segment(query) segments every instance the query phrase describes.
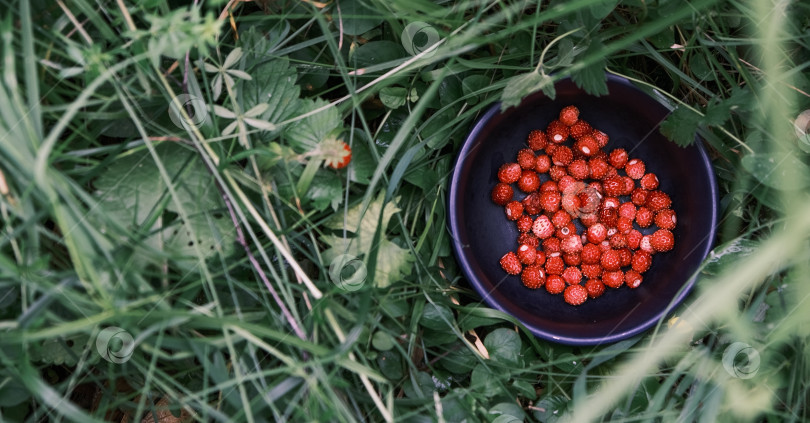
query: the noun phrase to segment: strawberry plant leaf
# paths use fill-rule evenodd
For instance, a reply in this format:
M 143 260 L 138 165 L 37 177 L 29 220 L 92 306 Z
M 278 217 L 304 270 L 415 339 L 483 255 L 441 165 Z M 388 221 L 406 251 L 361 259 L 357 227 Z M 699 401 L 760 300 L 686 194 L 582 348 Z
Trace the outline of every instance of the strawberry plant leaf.
M 408 90 L 403 87 L 386 87 L 380 90 L 379 97 L 384 106 L 388 107 L 390 109 L 395 109 L 406 104 L 408 96 Z
M 606 63 L 604 59 L 601 59 L 572 73 L 571 77 L 574 83 L 589 94 L 596 96 L 608 95 L 607 79 L 605 71 Z M 604 47 L 602 43 L 596 41 L 592 41 L 584 53 L 587 58 L 590 55 L 598 54 Z
M 32 360 L 39 361 L 47 364 L 73 366 L 77 363 L 79 357 L 81 357 L 83 349 L 88 345 L 89 336 L 82 333 L 78 333 L 61 337 L 45 339 L 38 347 L 32 349 Z
M 343 191 L 340 178 L 336 178 L 334 174 L 330 174 L 324 171 L 316 173 L 310 186 L 306 192 L 305 196 L 313 207 L 319 211 L 323 211 L 330 206 L 336 212 L 343 199 Z
M 295 69 L 289 67 L 288 59 L 276 59 L 268 62 L 256 64 L 249 72 L 252 76 L 252 80 L 240 80 L 244 105 L 243 110 L 249 110 L 261 104 L 267 104 L 266 109 L 258 116 L 253 117 L 273 124 L 277 124 L 292 117 L 297 112 L 300 105 L 300 88 L 296 83 L 297 75 Z
M 422 316 L 419 323 L 424 327 L 435 330 L 447 330 L 449 326 L 453 324 L 454 318 L 452 312 L 446 306 L 427 303 L 423 310 Z
M 489 352 L 491 358 L 509 364 L 517 364 L 520 360 L 521 339 L 518 333 L 512 330 L 504 328 L 499 328 L 488 334 L 484 340 L 484 345 Z
M 686 147 L 692 144 L 695 140 L 696 133 L 701 122 L 701 115 L 688 108 L 679 106 L 660 124 L 660 130 L 663 135 L 681 147 Z
M 342 127 L 342 122 L 338 111 L 335 106 L 324 100 L 320 99 L 313 100 L 302 100 L 302 106 L 299 112 L 302 114 L 309 113 L 321 108 L 325 109 L 292 124 L 285 129 L 284 133 L 289 143 L 296 151 L 303 152 L 311 151 L 317 148 L 318 144 L 322 141 L 334 130 Z
M 785 191 L 799 190 L 810 186 L 810 168 L 793 154 L 785 153 L 755 153 L 743 157 L 741 161 L 742 166 L 758 180 L 764 184 L 772 188 Z
M 342 0 L 337 3 L 338 9 L 332 11 L 333 18 L 338 19 L 342 19 L 342 29 L 344 33 L 349 35 L 358 36 L 365 33 L 381 24 L 383 19 L 377 10 L 370 8 L 361 0 Z
M 547 96 L 553 100 L 556 94 L 553 81 L 551 77 L 547 75 L 532 71 L 528 73 L 518 75 L 511 78 L 504 89 L 501 98 L 501 111 L 505 110 L 513 106 L 517 106 L 525 96 L 538 90 L 542 89 Z

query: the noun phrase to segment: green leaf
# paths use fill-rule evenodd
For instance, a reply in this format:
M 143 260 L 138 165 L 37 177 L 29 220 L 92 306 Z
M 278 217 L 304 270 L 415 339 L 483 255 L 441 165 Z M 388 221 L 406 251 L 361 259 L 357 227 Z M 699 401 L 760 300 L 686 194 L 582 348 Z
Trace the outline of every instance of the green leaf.
M 455 345 L 447 347 L 451 350 L 438 362 L 442 367 L 454 374 L 465 374 L 471 371 L 478 362 L 476 354 L 467 347 L 467 345 L 457 341 Z
M 568 398 L 562 395 L 548 395 L 535 404 L 534 411 L 534 417 L 541 422 L 546 423 L 553 423 L 557 421 L 565 414 L 568 408 L 569 402 Z
M 463 79 L 462 84 L 462 90 L 468 104 L 473 105 L 479 103 L 479 96 L 473 94 L 483 89 L 490 85 L 490 79 L 483 75 L 471 75 Z
M 574 48 L 574 42 L 568 38 L 564 38 L 558 43 L 556 60 L 551 64 L 545 65 L 553 68 L 570 66 L 576 54 Z
M 289 62 L 285 59 L 275 59 L 268 62 L 258 63 L 252 68 L 248 70 L 252 77 L 250 81 L 239 80 L 242 87 L 241 95 L 244 102 L 243 110 L 249 110 L 263 103 L 267 103 L 267 109 L 257 118 L 273 124 L 277 124 L 294 116 L 300 107 L 299 93 L 300 89 L 296 82 L 297 77 L 295 69 L 289 67 Z M 260 56 L 262 60 L 267 60 L 265 56 Z
M 376 361 L 379 369 L 383 375 L 391 380 L 397 381 L 403 377 L 404 375 L 402 367 L 402 362 L 401 355 L 395 350 L 381 351 Z
M 351 146 L 352 152 L 351 162 L 348 168 L 349 179 L 353 182 L 363 184 L 368 184 L 372 175 L 376 169 L 376 161 L 372 154 L 365 137 L 358 137 L 355 131 L 355 139 Z
M 609 15 L 618 4 L 618 0 L 602 0 L 599 2 L 591 3 L 588 7 L 592 16 L 597 19 L 603 19 Z
M 55 365 L 74 366 L 81 355 L 84 348 L 88 346 L 90 338 L 87 334 L 80 333 L 70 335 L 51 338 L 42 341 L 41 345 L 32 349 L 32 360 Z
M 710 275 L 716 275 L 743 259 L 755 253 L 758 246 L 756 242 L 743 238 L 737 238 L 725 244 L 715 247 L 709 254 L 706 260 L 703 272 Z
M 391 109 L 395 109 L 406 104 L 408 97 L 408 90 L 403 87 L 385 87 L 380 92 L 379 97 L 381 102 L 387 107 Z
M 425 305 L 422 316 L 420 320 L 420 324 L 425 327 L 436 330 L 447 330 L 454 323 L 454 317 L 450 309 L 444 306 L 429 303 Z
M 316 173 L 310 186 L 306 192 L 305 197 L 316 210 L 322 211 L 331 206 L 334 211 L 337 211 L 338 207 L 342 202 L 344 197 L 344 193 L 340 178 L 336 177 L 333 173 L 327 170 L 323 170 Z
M 433 393 L 436 389 L 433 379 L 430 374 L 419 370 L 418 372 L 412 373 L 412 377 L 404 382 L 402 386 L 406 396 L 413 399 L 422 398 L 432 398 Z
M 501 98 L 501 110 L 505 110 L 513 106 L 517 106 L 525 96 L 538 90 L 542 89 L 547 96 L 553 100 L 556 93 L 552 79 L 550 76 L 533 71 L 528 73 L 518 75 L 511 78 L 504 89 Z
M 509 422 L 518 421 L 518 422 L 522 421 L 526 418 L 525 413 L 521 407 L 516 402 L 503 402 L 497 404 L 488 410 L 488 417 L 498 416 L 494 421 L 500 421 L 505 423 Z M 510 419 L 502 419 L 505 417 L 510 417 Z
M 367 67 L 400 59 L 407 55 L 402 45 L 391 41 L 372 41 L 360 46 L 355 50 L 349 63 L 358 68 Z
M 21 382 L 4 375 L 0 372 L 0 407 L 11 407 L 22 403 L 30 398 L 30 393 Z
M 369 0 L 340 0 L 337 4 L 338 10 L 334 9 L 332 15 L 337 25 L 342 24 L 342 29 L 345 34 L 357 36 L 361 35 L 376 27 L 382 23 L 383 19 L 377 10 L 367 6 Z M 339 24 L 336 19 L 343 19 Z
M 660 130 L 663 135 L 680 146 L 685 147 L 690 145 L 695 141 L 695 137 L 702 118 L 699 114 L 688 108 L 679 105 L 660 125 Z
M 504 328 L 499 328 L 488 334 L 484 340 L 484 345 L 489 352 L 492 359 L 501 361 L 506 363 L 515 364 L 519 363 L 520 359 L 521 340 L 518 334 L 512 330 Z
M 491 372 L 489 368 L 482 364 L 478 364 L 472 371 L 470 378 L 470 388 L 480 392 L 490 394 L 494 392 L 501 392 L 501 387 L 500 380 L 506 377 L 505 373 L 501 372 L 494 374 Z
M 342 127 L 342 122 L 340 118 L 339 112 L 333 104 L 321 99 L 313 100 L 302 100 L 303 104 L 299 111 L 301 115 L 321 108 L 325 109 L 292 124 L 285 129 L 284 133 L 291 146 L 297 151 L 302 152 L 306 152 L 314 150 L 323 139 L 334 130 Z
M 608 95 L 607 76 L 605 72 L 606 62 L 604 58 L 599 60 L 572 73 L 571 77 L 575 84 L 589 94 L 596 96 Z M 601 51 L 604 47 L 600 42 L 592 41 L 584 54 L 588 57 L 602 54 Z
M 799 190 L 810 186 L 810 168 L 793 154 L 787 153 L 757 153 L 750 154 L 742 158 L 741 163 L 744 168 L 763 184 L 778 190 L 787 191 Z
M 387 333 L 383 331 L 377 331 L 373 336 L 371 342 L 374 348 L 380 351 L 387 351 L 393 348 L 395 343 L 394 339 Z

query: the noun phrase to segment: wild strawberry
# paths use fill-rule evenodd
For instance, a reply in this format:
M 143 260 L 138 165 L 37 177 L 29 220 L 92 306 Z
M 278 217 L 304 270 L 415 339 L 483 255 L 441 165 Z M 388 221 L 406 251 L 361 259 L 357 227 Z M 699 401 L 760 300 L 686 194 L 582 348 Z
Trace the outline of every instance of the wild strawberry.
M 533 289 L 537 289 L 541 287 L 545 284 L 545 273 L 541 266 L 536 265 L 532 265 L 526 267 L 521 274 L 521 280 L 524 285 L 528 288 Z
M 523 191 L 529 193 L 536 191 L 540 185 L 540 181 L 539 177 L 535 171 L 531 170 L 523 170 L 520 178 L 518 181 L 518 188 Z
M 652 257 L 650 254 L 643 251 L 636 251 L 633 255 L 631 263 L 631 266 L 633 270 L 639 273 L 643 273 L 647 271 L 650 267 L 652 262 Z
M 593 226 L 594 224 L 598 223 L 599 217 L 597 213 L 595 212 L 589 212 L 591 213 L 587 213 L 581 214 L 580 213 L 579 218 L 582 224 L 587 227 Z
M 620 235 L 621 234 L 625 234 L 633 229 L 633 220 L 625 217 L 619 217 L 617 221 L 616 227 Z
M 542 246 L 543 250 L 547 255 L 548 257 L 555 256 L 553 255 L 559 256 L 561 252 L 561 242 L 559 238 L 554 237 L 550 237 L 542 241 Z
M 618 209 L 622 203 L 621 203 L 620 199 L 614 196 L 608 196 L 603 198 L 601 205 L 602 208 L 606 209 L 610 208 L 614 208 Z
M 612 248 L 617 249 L 618 249 L 622 248 L 626 246 L 626 240 L 623 233 L 615 233 L 609 238 L 609 242 Z
M 635 250 L 639 248 L 640 243 L 643 236 L 641 232 L 635 229 L 631 229 L 625 236 L 627 245 L 630 249 Z
M 517 156 L 517 162 L 520 167 L 524 170 L 529 169 L 533 169 L 535 165 L 535 155 L 533 151 L 529 148 L 525 148 L 518 151 Z
M 558 120 L 553 120 L 548 126 L 546 130 L 547 137 L 549 141 L 558 144 L 562 143 L 568 138 L 569 134 L 569 128 L 564 124 Z
M 561 166 L 568 166 L 573 160 L 573 152 L 569 147 L 565 146 L 560 146 L 554 150 L 554 152 L 551 156 L 552 162 L 554 165 Z
M 555 295 L 561 293 L 565 290 L 566 286 L 565 282 L 560 275 L 548 275 L 546 279 L 545 287 L 548 293 Z
M 622 179 L 624 183 L 624 188 L 622 192 L 622 195 L 630 195 L 632 191 L 635 187 L 635 183 L 632 178 L 625 176 Z
M 603 188 L 606 196 L 616 197 L 621 196 L 625 189 L 625 185 L 624 181 L 621 176 L 616 176 L 606 177 L 602 182 Z
M 550 275 L 561 275 L 565 269 L 564 260 L 558 255 L 547 255 L 545 266 L 546 273 Z
M 537 265 L 541 266 L 545 264 L 546 258 L 546 253 L 539 249 L 537 250 L 536 251 L 536 256 L 534 264 Z
M 626 164 L 628 160 L 628 154 L 626 150 L 621 148 L 617 148 L 610 153 L 608 161 L 614 168 L 618 169 L 622 169 Z
M 602 200 L 602 196 L 597 189 L 593 188 L 590 184 L 578 192 L 577 196 L 579 200 L 579 213 L 591 213 L 597 211 Z
M 602 208 L 599 213 L 600 222 L 604 224 L 608 228 L 615 228 L 618 221 L 618 213 L 616 208 Z
M 604 159 L 598 158 L 591 158 L 588 163 L 589 167 L 590 174 L 590 178 L 600 180 L 604 178 L 607 174 L 610 166 Z
M 510 251 L 503 256 L 500 260 L 500 264 L 503 269 L 507 273 L 511 275 L 516 275 L 520 273 L 522 269 L 522 266 L 517 256 L 514 252 Z
M 329 139 L 321 143 L 319 147 L 325 158 L 325 165 L 335 169 L 341 169 L 347 166 L 351 160 L 352 154 L 351 149 L 348 144 L 342 141 L 334 139 Z
M 499 168 L 498 175 L 498 179 L 503 183 L 507 184 L 511 184 L 517 182 L 521 175 L 521 168 L 519 164 L 515 163 L 506 163 Z
M 611 250 L 604 251 L 600 259 L 600 263 L 602 267 L 605 271 L 615 271 L 620 269 L 621 265 L 621 258 L 620 254 L 617 250 L 609 249 Z
M 607 228 L 601 223 L 597 223 L 587 228 L 587 238 L 588 242 L 592 243 L 597 245 L 606 239 L 607 235 Z
M 630 266 L 632 262 L 632 252 L 628 249 L 630 248 L 623 248 L 618 251 L 620 252 L 619 253 L 621 258 L 621 267 L 623 267 Z
M 561 275 L 567 284 L 579 284 L 582 278 L 580 270 L 576 267 L 566 267 Z
M 647 173 L 641 178 L 640 183 L 641 188 L 648 190 L 655 190 L 659 185 L 659 180 L 655 174 L 651 173 Z
M 624 282 L 624 273 L 620 270 L 613 271 L 609 271 L 603 272 L 602 277 L 602 282 L 607 286 L 611 288 L 617 288 L 621 287 Z
M 571 189 L 582 188 L 583 184 L 570 175 L 566 174 L 557 181 L 558 189 L 563 193 Z
M 586 122 L 580 119 L 571 126 L 570 127 L 570 136 L 576 139 L 578 139 L 585 135 L 590 134 L 592 130 L 591 126 Z
M 510 185 L 500 182 L 496 184 L 491 193 L 491 198 L 493 202 L 499 205 L 503 206 L 512 200 L 513 196 L 513 189 Z
M 526 214 L 533 215 L 539 214 L 542 210 L 541 198 L 540 194 L 535 192 L 528 195 L 521 201 L 524 207 L 524 211 Z
M 515 221 L 519 219 L 523 213 L 523 206 L 520 202 L 516 201 L 511 201 L 505 205 L 505 211 L 506 215 L 509 220 Z
M 576 123 L 579 117 L 579 110 L 576 106 L 570 105 L 563 108 L 560 112 L 559 117 L 559 121 L 567 126 L 571 126 Z
M 633 270 L 628 270 L 625 274 L 625 283 L 628 287 L 633 288 L 637 288 L 641 283 L 644 277 L 639 273 Z
M 635 220 L 639 227 L 644 228 L 648 227 L 652 224 L 653 218 L 653 213 L 646 207 L 638 207 Z
M 518 258 L 521 263 L 525 265 L 530 265 L 535 263 L 536 257 L 536 249 L 526 244 L 523 244 L 518 248 L 517 253 Z
M 516 221 L 516 225 L 519 232 L 525 233 L 531 230 L 533 225 L 533 220 L 529 215 L 524 214 Z M 525 205 L 524 208 L 525 211 Z
M 585 288 L 590 298 L 597 298 L 603 294 L 605 290 L 605 286 L 600 279 L 588 279 L 585 284 Z
M 598 246 L 592 243 L 587 243 L 582 247 L 581 258 L 583 263 L 588 264 L 599 264 L 601 256 L 601 251 Z
M 675 212 L 671 209 L 665 209 L 657 212 L 654 219 L 655 224 L 660 228 L 665 229 L 671 230 L 675 228 L 677 220 Z
M 562 253 L 563 260 L 567 267 L 568 266 L 579 266 L 581 263 L 581 256 L 579 253 L 575 253 L 567 254 L 569 253 L 564 253 L 563 255 Z
M 630 193 L 630 198 L 632 203 L 637 206 L 643 206 L 646 202 L 647 197 L 649 193 L 646 189 L 640 188 L 636 188 Z
M 572 161 L 567 167 L 568 173 L 570 176 L 577 180 L 582 180 L 586 179 L 589 175 L 589 170 L 588 165 L 586 161 L 581 159 L 577 159 Z
M 609 142 L 609 138 L 607 134 L 599 130 L 594 130 L 591 134 L 597 142 L 600 148 L 604 148 L 608 143 Z
M 551 156 L 553 154 L 557 147 L 561 146 L 558 144 L 551 143 L 550 139 L 545 149 L 546 154 L 549 156 Z
M 559 228 L 555 232 L 555 236 L 561 240 L 571 235 L 577 235 L 576 231 L 576 227 L 573 222 Z
M 536 156 L 534 170 L 541 174 L 547 173 L 551 166 L 551 158 L 546 154 Z
M 671 200 L 669 196 L 665 193 L 659 190 L 650 191 L 645 203 L 645 206 L 654 212 L 668 208 L 671 206 Z
M 578 195 L 573 194 L 570 192 L 575 190 L 575 186 L 574 189 L 569 189 L 563 192 L 563 195 L 561 201 L 561 207 L 566 213 L 570 215 L 577 216 L 582 204 L 580 199 Z
M 653 249 L 660 252 L 670 251 L 674 246 L 674 236 L 672 232 L 666 229 L 660 229 L 651 235 L 650 243 Z
M 602 274 L 603 270 L 600 264 L 581 264 L 581 271 L 584 277 L 592 279 L 595 278 L 599 278 Z
M 640 241 L 639 250 L 643 251 L 652 255 L 656 252 L 654 248 L 652 247 L 651 240 L 652 237 L 649 235 L 644 235 Z
M 619 218 L 623 217 L 628 219 L 632 222 L 635 217 L 636 211 L 636 207 L 630 202 L 625 202 L 620 205 L 618 210 L 619 212 Z
M 548 173 L 551 180 L 555 181 L 559 181 L 562 177 L 567 175 L 567 170 L 565 166 L 561 166 L 555 165 L 550 168 Z
M 560 191 L 560 190 L 556 181 L 552 180 L 547 180 L 541 184 L 539 191 L 541 192 L 550 191 Z
M 547 145 L 547 140 L 546 135 L 543 131 L 539 130 L 532 130 L 529 134 L 527 138 L 527 143 L 530 149 L 535 150 L 540 150 L 544 149 Z
M 567 225 L 572 222 L 571 215 L 564 210 L 557 210 L 551 217 L 551 222 L 555 228 L 559 228 Z
M 532 233 L 523 233 L 518 236 L 517 242 L 519 246 L 525 244 L 530 246 L 534 248 L 538 248 L 540 244 L 540 240 Z
M 571 254 L 580 252 L 583 247 L 580 236 L 574 232 L 561 240 L 561 249 L 563 252 Z
M 624 168 L 627 176 L 635 180 L 639 180 L 644 176 L 646 168 L 644 162 L 638 159 L 630 159 L 626 164 Z
M 559 191 L 547 191 L 541 193 L 540 198 L 540 202 L 541 206 L 546 212 L 551 213 L 555 212 L 560 208 L 561 195 Z
M 575 145 L 574 150 L 578 152 L 587 157 L 593 156 L 599 149 L 598 143 L 593 136 L 589 135 L 584 135 L 577 140 L 574 145 Z
M 532 231 L 536 237 L 540 239 L 544 239 L 548 238 L 554 234 L 554 227 L 550 219 L 545 215 L 541 215 L 535 219 L 532 227 Z
M 581 285 L 577 284 L 575 285 L 571 285 L 566 288 L 564 292 L 564 299 L 568 304 L 576 306 L 583 304 L 587 300 L 588 296 L 588 291 Z

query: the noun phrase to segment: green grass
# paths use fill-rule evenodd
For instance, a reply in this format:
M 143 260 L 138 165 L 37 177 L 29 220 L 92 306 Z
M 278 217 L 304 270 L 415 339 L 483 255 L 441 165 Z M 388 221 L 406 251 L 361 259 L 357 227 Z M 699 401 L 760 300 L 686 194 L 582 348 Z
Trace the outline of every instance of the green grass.
M 792 121 L 810 105 L 810 7 L 802 2 L 679 0 L 633 1 L 427 1 L 239 2 L 223 14 L 227 2 L 103 1 L 0 1 L 0 170 L 5 181 L 0 190 L 0 421 L 454 421 L 805 421 L 808 417 L 808 322 L 809 143 L 796 137 Z M 696 131 L 706 141 L 720 186 L 721 218 L 715 249 L 699 273 L 696 290 L 676 312 L 647 333 L 606 347 L 565 347 L 534 338 L 511 317 L 483 305 L 455 264 L 446 222 L 448 182 L 459 146 L 473 122 L 497 100 L 512 101 L 567 75 L 592 93 L 602 92 L 606 70 L 661 93 L 676 110 L 668 120 L 672 142 L 690 143 Z M 754 347 L 761 358 L 753 378 L 736 378 L 723 367 L 723 353 L 737 341 Z M 411 22 L 425 22 L 441 39 L 429 50 L 412 56 L 402 48 L 401 33 Z M 336 154 L 327 147 L 338 138 L 352 146 L 352 164 L 340 171 L 323 166 Z M 344 272 L 345 284 L 334 283 L 341 253 L 359 257 L 366 276 Z M 176 125 L 169 117 L 170 104 L 180 120 L 206 109 L 199 125 Z M 199 110 L 172 99 L 183 94 L 199 98 Z M 109 327 L 122 328 L 124 337 L 104 338 Z

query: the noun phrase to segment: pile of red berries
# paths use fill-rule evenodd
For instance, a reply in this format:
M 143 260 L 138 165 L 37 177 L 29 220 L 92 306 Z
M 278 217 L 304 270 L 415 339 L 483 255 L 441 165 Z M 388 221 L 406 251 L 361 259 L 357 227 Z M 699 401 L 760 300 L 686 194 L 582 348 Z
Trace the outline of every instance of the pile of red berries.
M 623 285 L 636 289 L 641 283 L 645 272 L 650 268 L 654 254 L 671 250 L 674 246 L 675 213 L 672 209 L 670 196 L 660 190 L 658 177 L 647 170 L 643 160 L 630 157 L 624 149 L 603 150 L 609 142 L 608 135 L 592 127 L 579 117 L 579 110 L 574 106 L 567 106 L 560 111 L 559 119 L 552 121 L 545 130 L 532 130 L 527 137 L 528 147 L 518 151 L 516 163 L 505 163 L 499 170 L 497 183 L 491 193 L 492 201 L 505 207 L 506 219 L 515 222 L 520 233 L 516 250 L 506 253 L 500 260 L 500 265 L 510 275 L 520 275 L 524 286 L 533 289 L 544 287 L 551 294 L 564 293 L 564 300 L 573 306 L 604 294 L 605 287 L 619 288 Z M 515 199 L 514 183 L 526 195 L 520 200 Z M 585 229 L 579 234 L 575 223 L 577 219 Z

